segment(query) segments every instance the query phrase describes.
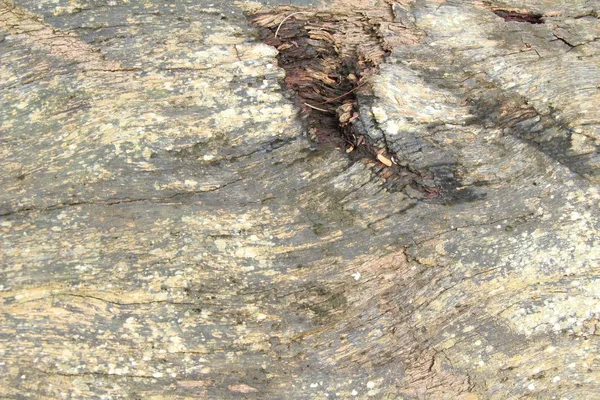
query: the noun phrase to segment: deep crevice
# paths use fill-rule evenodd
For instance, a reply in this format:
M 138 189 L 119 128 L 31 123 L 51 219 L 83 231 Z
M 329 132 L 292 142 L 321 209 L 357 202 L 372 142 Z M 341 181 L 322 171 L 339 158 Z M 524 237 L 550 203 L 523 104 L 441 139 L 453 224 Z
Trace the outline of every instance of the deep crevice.
M 285 85 L 297 94 L 298 104 L 309 127 L 311 138 L 323 145 L 337 147 L 373 156 L 375 152 L 369 145 L 368 141 L 357 136 L 353 122 L 359 117 L 356 93 L 361 90 L 365 90 L 369 76 L 377 72 L 377 67 L 383 59 L 384 53 L 381 48 L 375 49 L 379 53 L 369 59 L 359 53 L 358 42 L 371 42 L 376 47 L 380 47 L 375 35 L 368 33 L 367 22 L 360 20 L 359 15 L 338 14 L 331 12 L 316 12 L 285 10 L 273 10 L 252 16 L 254 25 L 258 27 L 261 41 L 279 50 L 279 64 L 286 72 Z M 349 36 L 341 40 L 333 36 L 339 34 Z M 349 33 L 347 23 L 356 24 Z M 362 29 L 355 28 L 358 24 L 363 25 Z
M 423 181 L 432 180 L 431 171 L 417 171 L 396 158 L 386 144 L 377 146 L 365 131 L 366 127 L 362 122 L 358 98 L 371 95 L 370 78 L 378 73 L 380 64 L 384 62 L 390 50 L 380 32 L 381 26 L 393 22 L 393 14 L 390 7 L 372 10 L 314 10 L 279 7 L 274 9 L 260 11 L 249 16 L 250 21 L 258 30 L 260 41 L 277 48 L 279 65 L 286 72 L 285 86 L 296 93 L 298 106 L 301 110 L 311 138 L 322 145 L 344 150 L 353 161 L 361 160 L 373 165 L 375 171 L 385 182 L 385 188 L 391 192 L 402 191 L 410 187 L 420 193 L 420 199 L 433 199 L 440 196 L 440 188 L 424 185 Z
M 508 22 L 524 22 L 532 24 L 542 24 L 546 21 L 542 20 L 544 16 L 541 14 L 519 11 L 513 11 L 507 10 L 497 9 L 493 10 L 494 14 L 502 18 Z

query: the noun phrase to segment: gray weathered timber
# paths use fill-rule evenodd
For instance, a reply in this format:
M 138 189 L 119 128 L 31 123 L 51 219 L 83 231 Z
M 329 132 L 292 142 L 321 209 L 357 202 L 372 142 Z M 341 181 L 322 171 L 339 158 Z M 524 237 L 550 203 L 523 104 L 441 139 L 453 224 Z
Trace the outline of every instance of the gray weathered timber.
M 597 1 L 513 0 L 484 2 L 427 0 L 381 4 L 362 2 L 325 4 L 329 9 L 387 7 L 391 19 L 420 40 L 393 48 L 366 92 L 357 95 L 367 140 L 394 153 L 406 168 L 432 173 L 442 195 L 429 199 L 417 190 L 390 191 L 378 164 L 367 160 L 352 161 L 343 150 L 326 148 L 310 141 L 292 93 L 285 89 L 275 49 L 259 42 L 242 13 L 260 4 L 197 0 L 171 2 L 142 0 L 0 0 L 0 394 L 1 398 L 210 399 L 518 399 L 600 399 L 600 241 L 599 237 L 600 51 L 600 6 Z

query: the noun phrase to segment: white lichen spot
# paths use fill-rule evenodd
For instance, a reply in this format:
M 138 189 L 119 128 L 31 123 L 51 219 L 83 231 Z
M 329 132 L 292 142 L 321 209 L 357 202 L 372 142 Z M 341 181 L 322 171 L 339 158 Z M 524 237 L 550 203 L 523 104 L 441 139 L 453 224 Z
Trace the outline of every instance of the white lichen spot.
M 264 314 L 260 313 L 256 315 L 256 317 L 258 321 L 262 321 L 266 319 L 268 317 Z
M 218 239 L 213 242 L 219 251 L 224 251 L 227 247 L 227 241 L 220 239 Z
M 358 394 L 359 393 L 355 390 L 354 390 L 350 393 L 354 396 L 357 396 Z
M 375 387 L 375 383 L 372 381 L 367 382 L 367 385 L 366 385 L 368 389 L 373 389 Z
M 535 390 L 535 386 L 534 384 L 530 384 L 527 386 L 528 390 L 532 391 Z
M 376 106 L 371 108 L 371 112 L 372 110 L 373 115 L 379 123 L 383 123 L 383 122 L 387 121 L 388 117 L 384 108 Z
M 237 248 L 235 255 L 240 258 L 256 258 L 258 255 L 254 249 L 250 247 L 242 247 L 238 249 Z
M 148 147 L 145 147 L 143 151 L 142 152 L 143 157 L 148 160 L 151 159 L 152 154 L 152 150 Z

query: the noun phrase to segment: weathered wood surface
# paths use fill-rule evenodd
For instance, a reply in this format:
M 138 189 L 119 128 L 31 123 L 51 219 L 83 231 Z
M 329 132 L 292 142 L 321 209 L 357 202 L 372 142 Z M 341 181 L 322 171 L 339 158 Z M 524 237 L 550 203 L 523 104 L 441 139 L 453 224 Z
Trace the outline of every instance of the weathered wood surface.
M 260 42 L 242 12 L 258 5 L 204 1 L 0 0 L 0 233 L 0 395 L 4 398 L 133 398 L 281 399 L 328 398 L 425 399 L 600 398 L 599 162 L 597 148 L 600 138 L 600 26 L 598 1 L 462 1 L 420 0 L 412 3 L 328 5 L 330 11 L 364 13 L 387 10 L 391 29 L 419 40 L 394 46 L 366 91 L 357 96 L 369 142 L 393 152 L 406 168 L 430 175 L 441 196 L 429 199 L 409 184 L 396 191 L 386 183 L 382 166 L 366 160 L 351 161 L 344 151 L 321 147 L 310 141 L 292 94 L 281 87 L 285 73 L 277 65 L 276 50 Z

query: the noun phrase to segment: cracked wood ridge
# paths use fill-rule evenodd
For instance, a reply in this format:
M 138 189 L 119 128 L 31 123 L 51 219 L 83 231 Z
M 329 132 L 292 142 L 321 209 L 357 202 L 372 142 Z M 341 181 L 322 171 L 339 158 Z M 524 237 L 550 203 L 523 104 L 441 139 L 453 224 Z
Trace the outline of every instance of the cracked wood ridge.
M 595 398 L 600 390 L 598 267 L 599 263 L 600 23 L 596 1 L 327 1 L 311 7 L 303 0 L 268 7 L 256 2 L 177 1 L 0 0 L 0 223 L 0 398 L 326 399 L 442 399 Z

